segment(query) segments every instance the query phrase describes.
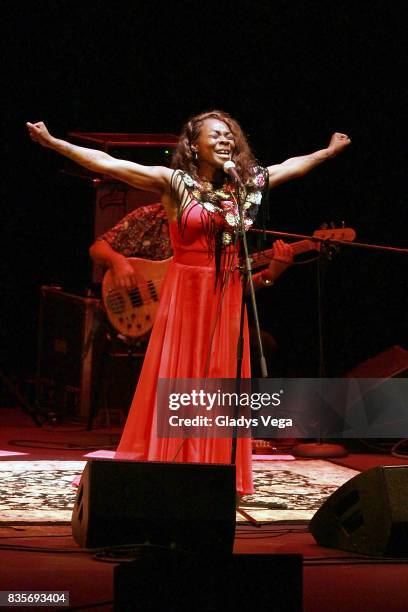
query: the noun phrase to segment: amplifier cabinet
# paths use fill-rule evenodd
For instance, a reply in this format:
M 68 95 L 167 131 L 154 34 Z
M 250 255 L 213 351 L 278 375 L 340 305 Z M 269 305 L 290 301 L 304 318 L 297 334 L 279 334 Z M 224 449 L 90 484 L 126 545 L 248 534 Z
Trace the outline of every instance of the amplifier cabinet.
M 84 417 L 90 414 L 92 399 L 92 364 L 95 347 L 91 339 L 95 332 L 98 324 L 97 314 L 101 300 L 65 292 L 58 287 L 42 286 L 40 300 L 38 353 L 37 360 L 37 404 L 40 409 L 45 407 L 44 403 L 48 404 L 47 408 L 58 414 L 72 412 Z

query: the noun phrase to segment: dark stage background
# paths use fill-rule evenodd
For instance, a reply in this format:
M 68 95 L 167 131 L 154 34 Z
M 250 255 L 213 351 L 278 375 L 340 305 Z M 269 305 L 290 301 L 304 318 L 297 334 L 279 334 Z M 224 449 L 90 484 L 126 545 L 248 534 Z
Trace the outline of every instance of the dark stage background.
M 40 285 L 52 283 L 75 287 L 84 283 L 93 206 L 79 202 L 59 173 L 64 161 L 54 153 L 34 145 L 26 135 L 25 121 L 44 120 L 53 134 L 64 138 L 69 131 L 178 132 L 188 116 L 214 107 L 225 109 L 241 122 L 261 164 L 269 164 L 325 147 L 333 131 L 348 132 L 353 144 L 340 157 L 325 164 L 301 180 L 281 186 L 271 193 L 271 229 L 310 233 L 323 222 L 344 221 L 356 230 L 358 241 L 407 247 L 407 145 L 406 141 L 407 91 L 406 27 L 402 17 L 389 2 L 335 3 L 246 1 L 236 2 L 133 2 L 80 2 L 60 0 L 30 4 L 3 3 L 3 58 L 5 65 L 2 143 L 5 150 L 2 184 L 2 255 L 0 262 L 2 361 L 7 373 L 25 377 L 35 370 Z M 345 248 L 328 266 L 326 288 L 327 374 L 340 375 L 363 360 L 396 343 L 408 348 L 407 307 L 407 257 Z M 262 323 L 277 339 L 286 373 L 314 377 L 318 365 L 316 268 L 312 266 L 294 266 L 276 286 L 258 295 Z

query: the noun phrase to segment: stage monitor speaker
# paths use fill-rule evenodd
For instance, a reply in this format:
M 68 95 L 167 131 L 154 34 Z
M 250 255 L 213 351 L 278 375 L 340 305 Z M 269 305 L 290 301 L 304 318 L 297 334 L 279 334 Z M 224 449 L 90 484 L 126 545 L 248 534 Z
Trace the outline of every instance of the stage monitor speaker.
M 83 549 L 108 546 L 148 544 L 191 551 L 208 551 L 228 553 L 232 551 L 235 532 L 235 509 L 236 501 L 234 465 L 163 462 L 151 462 L 108 460 L 95 460 L 87 463 L 78 490 L 72 516 L 72 530 L 74 539 Z
M 346 378 L 381 378 L 404 377 L 408 377 L 408 351 L 397 345 L 387 348 L 387 349 L 373 357 L 358 365 L 346 374 Z
M 333 493 L 323 504 L 312 518 L 309 528 L 316 541 L 319 545 L 371 555 L 396 557 L 401 556 L 408 556 L 408 466 L 380 466 L 363 472 L 352 478 Z
M 215 555 L 189 554 L 172 551 L 156 551 L 141 555 L 134 561 L 117 564 L 114 569 L 114 612 L 129 612 L 166 610 L 166 612 L 231 610 L 246 611 L 302 612 L 302 556 L 298 554 L 245 554 Z

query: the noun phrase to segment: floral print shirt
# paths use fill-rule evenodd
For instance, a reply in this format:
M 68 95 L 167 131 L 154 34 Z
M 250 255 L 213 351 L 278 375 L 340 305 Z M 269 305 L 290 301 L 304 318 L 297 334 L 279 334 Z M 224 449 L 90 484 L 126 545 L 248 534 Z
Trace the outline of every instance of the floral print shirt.
M 172 250 L 169 235 L 169 229 L 166 214 L 162 204 L 158 203 L 140 207 L 131 212 L 127 215 L 112 228 L 98 238 L 104 240 L 116 251 L 127 257 L 139 257 L 154 260 L 161 260 L 172 256 Z

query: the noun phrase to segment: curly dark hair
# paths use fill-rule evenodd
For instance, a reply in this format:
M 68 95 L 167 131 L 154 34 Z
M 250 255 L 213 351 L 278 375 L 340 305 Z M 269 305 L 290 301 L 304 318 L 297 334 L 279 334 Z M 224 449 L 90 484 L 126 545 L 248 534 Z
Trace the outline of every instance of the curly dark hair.
M 253 169 L 257 163 L 244 134 L 238 122 L 231 117 L 228 113 L 218 110 L 212 110 L 195 116 L 189 119 L 185 124 L 182 129 L 177 146 L 172 157 L 172 168 L 183 170 L 195 178 L 198 178 L 197 173 L 198 168 L 196 162 L 193 157 L 191 146 L 198 139 L 203 122 L 207 119 L 216 119 L 225 123 L 232 133 L 234 140 L 234 147 L 233 160 L 240 175 L 244 183 L 248 182 L 254 173 Z

